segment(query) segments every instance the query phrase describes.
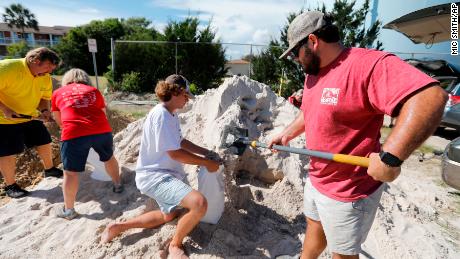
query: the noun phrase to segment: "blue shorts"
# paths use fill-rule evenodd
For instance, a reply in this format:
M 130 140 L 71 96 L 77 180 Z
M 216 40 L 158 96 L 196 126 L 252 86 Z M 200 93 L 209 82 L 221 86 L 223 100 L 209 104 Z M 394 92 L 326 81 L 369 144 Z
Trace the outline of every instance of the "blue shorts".
M 140 189 L 141 193 L 142 193 L 154 199 L 158 204 L 161 211 L 166 214 L 169 214 L 180 205 L 181 201 L 193 190 L 190 186 L 179 179 L 169 174 L 165 174 L 157 177 L 161 177 L 156 182 L 147 188 Z
M 63 141 L 61 145 L 61 159 L 63 164 L 64 170 L 76 172 L 81 172 L 85 171 L 85 167 L 89 152 L 90 148 L 93 148 L 98 155 L 99 155 L 100 161 L 105 162 L 111 159 L 113 155 L 113 141 L 112 132 L 107 133 L 92 135 L 84 136 L 76 138 Z

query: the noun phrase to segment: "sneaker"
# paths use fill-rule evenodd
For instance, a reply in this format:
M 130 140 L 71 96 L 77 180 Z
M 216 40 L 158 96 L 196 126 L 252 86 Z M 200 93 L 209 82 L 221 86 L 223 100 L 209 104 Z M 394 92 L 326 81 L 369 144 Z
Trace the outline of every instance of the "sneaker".
M 6 186 L 5 189 L 6 195 L 12 198 L 18 198 L 26 196 L 29 194 L 29 191 L 25 190 L 20 187 L 15 183 L 14 184 Z
M 113 184 L 113 189 L 112 189 L 114 193 L 122 193 L 124 191 L 124 187 L 123 184 Z
M 79 215 L 75 210 L 74 208 L 69 209 L 65 209 L 65 207 L 62 207 L 62 209 L 59 209 L 59 210 L 56 214 L 57 217 L 62 218 L 69 220 L 71 220 L 78 216 Z
M 54 177 L 59 178 L 63 176 L 63 171 L 60 169 L 55 167 L 51 167 L 53 168 L 47 169 L 45 170 L 44 175 L 46 177 Z

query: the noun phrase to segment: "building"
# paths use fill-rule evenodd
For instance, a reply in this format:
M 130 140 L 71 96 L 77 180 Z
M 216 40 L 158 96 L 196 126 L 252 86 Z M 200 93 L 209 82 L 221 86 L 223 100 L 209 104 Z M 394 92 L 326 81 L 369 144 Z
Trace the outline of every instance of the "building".
M 249 76 L 250 62 L 245 60 L 231 60 L 226 63 L 226 68 L 228 68 L 227 76 L 240 75 L 244 75 Z
M 62 26 L 55 26 L 51 27 L 43 26 L 39 26 L 39 31 L 29 28 L 25 28 L 25 39 L 28 45 L 32 47 L 37 47 L 44 46 L 49 47 L 54 45 L 58 43 L 62 38 L 72 27 Z M 7 53 L 7 46 L 19 42 L 23 39 L 22 35 L 22 30 L 18 28 L 13 27 L 13 28 L 8 27 L 7 23 L 0 23 L 0 56 L 5 56 Z

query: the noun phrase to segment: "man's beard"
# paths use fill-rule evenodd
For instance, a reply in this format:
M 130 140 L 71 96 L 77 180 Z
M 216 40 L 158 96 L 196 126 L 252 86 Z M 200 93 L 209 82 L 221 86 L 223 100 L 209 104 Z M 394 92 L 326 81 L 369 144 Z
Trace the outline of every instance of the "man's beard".
M 306 65 L 302 64 L 302 67 L 305 73 L 309 75 L 318 75 L 320 68 L 320 60 L 319 56 L 312 52 L 309 48 L 305 48 L 305 59 L 310 59 L 308 64 Z

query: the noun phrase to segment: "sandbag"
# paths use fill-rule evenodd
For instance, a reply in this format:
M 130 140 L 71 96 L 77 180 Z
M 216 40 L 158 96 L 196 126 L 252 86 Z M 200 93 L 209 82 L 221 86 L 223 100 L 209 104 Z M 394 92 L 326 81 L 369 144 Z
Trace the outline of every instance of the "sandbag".
M 105 168 L 104 163 L 99 160 L 99 155 L 91 148 L 88 155 L 87 161 L 93 169 L 92 168 L 91 178 L 101 181 L 110 181 L 112 180 L 108 174 L 106 172 Z
M 206 167 L 201 166 L 198 176 L 198 190 L 206 197 L 208 205 L 207 211 L 205 215 L 200 221 L 203 222 L 213 224 L 217 224 L 224 210 L 224 181 L 222 171 L 223 173 L 223 166 L 220 166 L 216 172 L 210 173 L 207 171 Z

